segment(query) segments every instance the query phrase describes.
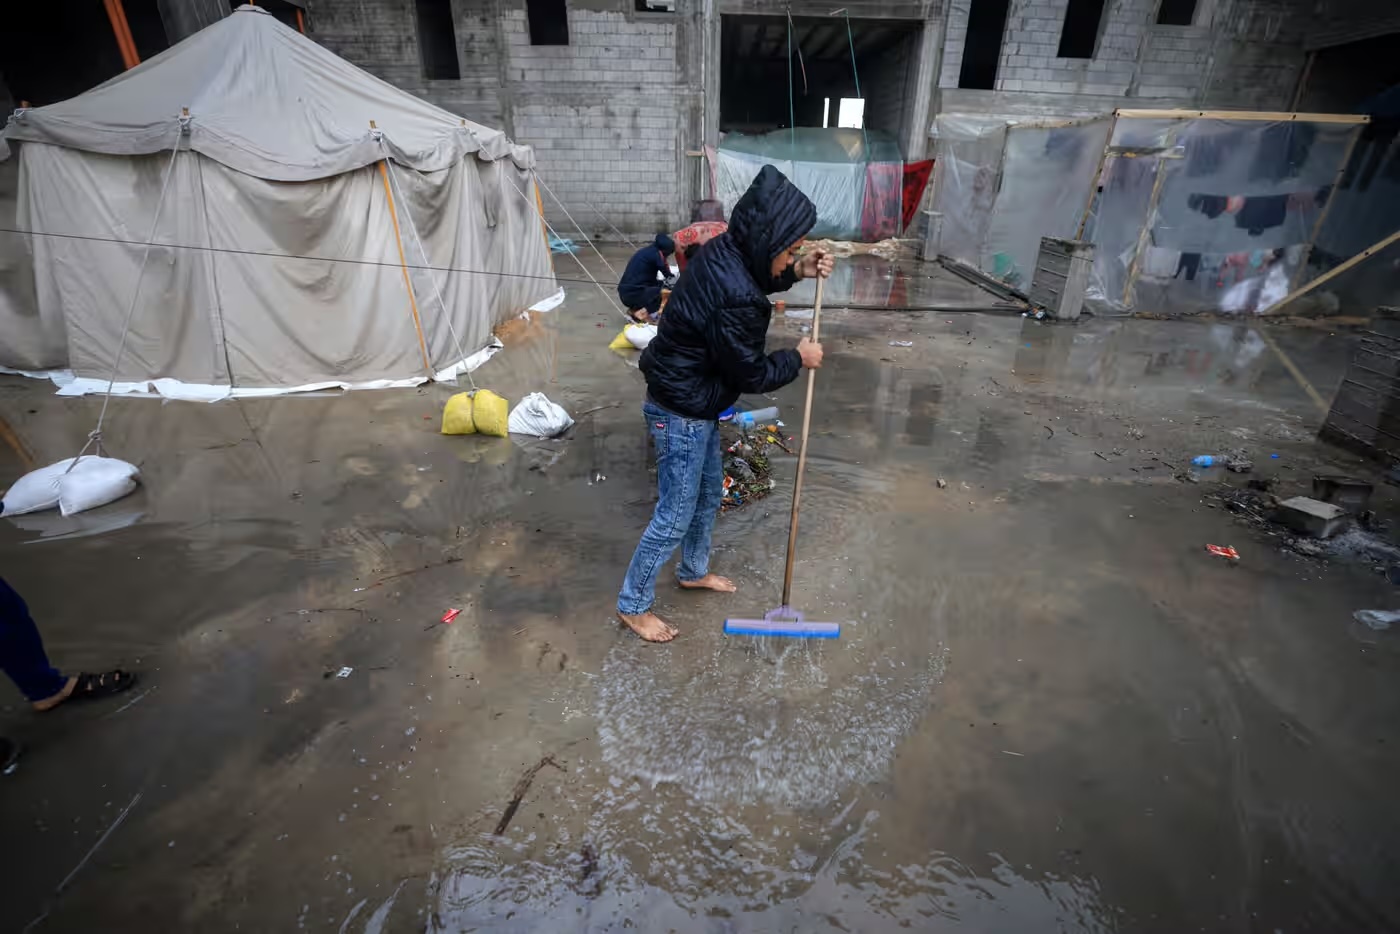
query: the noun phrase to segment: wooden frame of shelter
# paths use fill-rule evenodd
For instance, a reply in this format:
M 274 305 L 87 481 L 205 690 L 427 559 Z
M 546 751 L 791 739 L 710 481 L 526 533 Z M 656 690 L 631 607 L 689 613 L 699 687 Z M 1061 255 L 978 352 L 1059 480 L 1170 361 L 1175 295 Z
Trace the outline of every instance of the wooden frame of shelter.
M 1107 159 L 1111 156 L 1125 158 L 1156 157 L 1158 161 L 1154 182 L 1144 214 L 1142 227 L 1128 272 L 1122 297 L 1125 305 L 1131 296 L 1139 275 L 1141 259 L 1150 238 L 1165 178 L 1165 168 L 1170 160 L 1182 158 L 1174 154 L 1176 139 L 1174 128 L 1168 129 L 1164 146 L 1150 148 L 1115 146 L 1113 140 L 1120 119 L 1249 121 L 1322 123 L 1352 125 L 1353 129 L 1332 184 L 1333 191 L 1340 185 L 1364 125 L 1370 122 L 1370 116 L 1363 115 L 1285 112 L 1118 108 L 1114 112 L 1107 139 L 1092 180 L 1075 239 L 1082 239 Z M 1329 198 L 1319 214 L 1310 232 L 1287 295 L 1258 313 L 1271 313 L 1330 278 L 1350 268 L 1386 246 L 1400 239 L 1400 231 L 1362 251 L 1300 288 L 1299 281 L 1335 199 Z

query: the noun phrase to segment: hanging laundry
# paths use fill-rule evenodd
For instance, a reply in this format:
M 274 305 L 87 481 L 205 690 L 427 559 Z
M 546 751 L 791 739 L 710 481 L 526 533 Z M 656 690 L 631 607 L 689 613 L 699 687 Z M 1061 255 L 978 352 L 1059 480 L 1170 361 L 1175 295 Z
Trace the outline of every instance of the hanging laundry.
M 902 215 L 903 162 L 866 162 L 865 167 L 865 187 L 861 219 L 861 239 L 867 242 L 876 242 L 899 234 Z
M 1316 137 L 1316 126 L 1307 123 L 1287 122 L 1270 125 L 1261 133 L 1249 176 L 1250 180 L 1278 181 L 1298 176 L 1307 159 Z
M 1172 278 L 1179 266 L 1182 254 L 1178 251 L 1149 244 L 1145 251 L 1142 266 L 1142 275 L 1153 278 Z
M 1230 153 L 1239 145 L 1243 134 L 1239 132 L 1224 133 L 1193 136 L 1185 140 L 1186 177 L 1197 178 L 1213 175 L 1221 171 L 1225 166 Z
M 1287 195 L 1247 197 L 1245 203 L 1236 216 L 1236 227 L 1247 230 L 1250 236 L 1259 236 L 1264 230 L 1282 225 L 1286 217 L 1288 199 Z
M 907 229 L 913 220 L 926 188 L 935 161 L 931 159 L 904 163 L 902 177 L 902 207 L 901 230 Z
M 1238 283 L 1242 275 L 1247 271 L 1250 260 L 1250 253 L 1233 253 L 1225 255 L 1218 270 L 1217 287 L 1224 287 L 1225 279 L 1230 270 L 1234 269 L 1234 282 Z
M 1172 278 L 1179 278 L 1184 270 L 1186 281 L 1194 281 L 1201 262 L 1202 254 L 1194 252 L 1185 252 L 1180 254 L 1179 264 Z
M 1196 193 L 1188 196 L 1188 208 L 1198 211 L 1211 219 L 1219 217 L 1226 209 L 1228 200 L 1226 196 Z

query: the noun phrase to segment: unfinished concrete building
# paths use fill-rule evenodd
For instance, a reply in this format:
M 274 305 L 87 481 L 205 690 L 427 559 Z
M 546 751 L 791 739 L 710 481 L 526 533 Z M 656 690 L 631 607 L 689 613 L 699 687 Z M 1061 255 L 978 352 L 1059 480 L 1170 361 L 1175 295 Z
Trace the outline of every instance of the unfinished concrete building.
M 541 176 L 590 236 L 670 229 L 688 220 L 694 200 L 707 195 L 702 145 L 716 145 L 726 132 L 837 125 L 842 101 L 862 100 L 864 128 L 889 132 L 909 160 L 933 154 L 929 131 L 938 112 L 1061 116 L 1105 113 L 1117 106 L 1271 110 L 1322 109 L 1344 112 L 1396 83 L 1400 44 L 1400 8 L 1351 0 L 852 0 L 841 8 L 802 0 L 277 0 L 261 4 L 353 63 L 439 105 L 504 131 L 537 149 Z M 144 52 L 157 50 L 219 14 L 220 0 L 122 0 Z M 52 9 L 46 6 L 43 23 L 19 24 L 29 55 L 7 61 L 4 75 L 14 99 L 37 96 L 19 89 L 51 40 Z M 93 72 L 120 67 L 111 49 L 84 67 Z M 546 198 L 549 219 L 573 228 L 561 210 Z M 67 95 L 83 89 L 50 82 Z M 79 83 L 107 76 L 82 72 Z

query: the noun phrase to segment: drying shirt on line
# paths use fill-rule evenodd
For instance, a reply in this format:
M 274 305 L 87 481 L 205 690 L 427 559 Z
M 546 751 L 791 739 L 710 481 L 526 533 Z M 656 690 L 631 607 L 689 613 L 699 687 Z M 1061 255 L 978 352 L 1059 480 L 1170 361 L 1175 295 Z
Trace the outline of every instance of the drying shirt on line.
M 1187 197 L 1188 207 L 1203 214 L 1208 218 L 1215 219 L 1222 214 L 1234 214 L 1236 227 L 1247 230 L 1250 236 L 1259 236 L 1264 230 L 1283 225 L 1287 212 L 1313 209 L 1325 203 L 1331 186 L 1315 190 L 1275 195 L 1247 196 L 1194 193 Z

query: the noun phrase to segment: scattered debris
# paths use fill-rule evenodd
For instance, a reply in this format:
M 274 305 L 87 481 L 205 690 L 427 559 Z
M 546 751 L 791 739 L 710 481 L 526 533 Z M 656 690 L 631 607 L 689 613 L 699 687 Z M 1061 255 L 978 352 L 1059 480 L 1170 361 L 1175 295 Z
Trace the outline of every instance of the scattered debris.
M 1017 757 L 1024 757 L 1023 753 L 1016 752 L 1008 750 L 1001 750 L 1004 754 Z
M 536 775 L 547 765 L 553 766 L 561 771 L 568 771 L 559 765 L 551 755 L 546 755 L 537 763 L 526 771 L 514 786 L 512 797 L 495 829 L 494 833 L 497 837 L 503 834 L 517 811 L 525 795 L 529 789 Z
M 947 487 L 947 481 L 941 477 L 936 480 L 936 484 L 939 489 L 943 489 Z
M 1127 430 L 1128 435 L 1135 440 L 1143 440 L 1145 437 L 1145 432 L 1141 429 L 1135 426 L 1129 426 Z
M 1240 560 L 1240 556 L 1236 549 L 1230 546 L 1220 546 L 1212 544 L 1205 544 L 1205 550 L 1213 555 L 1227 558 L 1236 561 Z
M 1280 502 L 1275 517 L 1282 523 L 1295 530 L 1316 538 L 1329 538 L 1346 525 L 1346 513 L 1341 507 L 1308 497 L 1297 496 Z
M 1246 458 L 1240 457 L 1230 457 L 1225 460 L 1225 465 L 1227 470 L 1237 473 L 1247 473 L 1253 470 L 1253 462 Z
M 1374 630 L 1385 630 L 1390 628 L 1393 623 L 1400 622 L 1400 611 L 1388 611 L 1368 609 L 1353 612 L 1353 618 Z
M 889 342 L 889 346 L 907 348 L 914 346 L 914 341 L 903 341 L 893 340 Z
M 350 677 L 354 669 L 351 667 L 343 667 L 337 672 L 336 677 L 344 679 Z
M 449 608 L 443 615 L 441 618 L 441 624 L 450 624 L 460 615 L 461 609 L 459 608 Z
M 769 454 L 771 448 L 776 447 L 791 455 L 792 453 L 779 436 L 777 426 L 760 426 L 752 431 L 736 422 L 725 425 L 725 434 L 730 434 L 732 428 L 737 430 L 733 435 L 733 440 L 723 446 L 724 492 L 720 511 L 725 512 L 766 496 L 776 487 L 776 480 L 772 478 Z
M 1041 426 L 1048 432 L 1047 439 L 1048 440 L 1054 437 L 1054 429 L 1047 425 Z

